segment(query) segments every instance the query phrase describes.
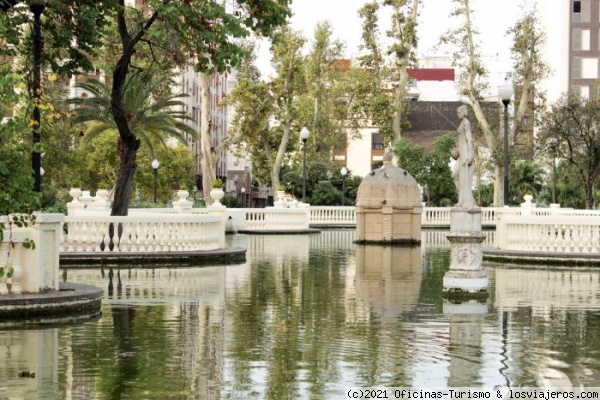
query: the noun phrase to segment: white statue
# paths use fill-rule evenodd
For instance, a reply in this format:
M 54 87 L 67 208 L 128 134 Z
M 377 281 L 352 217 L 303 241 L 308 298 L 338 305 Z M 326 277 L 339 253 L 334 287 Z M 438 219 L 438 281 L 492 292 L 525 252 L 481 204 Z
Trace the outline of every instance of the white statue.
M 472 185 L 475 151 L 470 122 L 467 118 L 468 110 L 466 105 L 461 105 L 457 110 L 458 117 L 461 121 L 457 130 L 458 134 L 457 139 L 457 149 L 453 149 L 452 156 L 456 161 L 452 176 L 458 192 L 458 201 L 457 206 L 476 206 L 472 191 Z

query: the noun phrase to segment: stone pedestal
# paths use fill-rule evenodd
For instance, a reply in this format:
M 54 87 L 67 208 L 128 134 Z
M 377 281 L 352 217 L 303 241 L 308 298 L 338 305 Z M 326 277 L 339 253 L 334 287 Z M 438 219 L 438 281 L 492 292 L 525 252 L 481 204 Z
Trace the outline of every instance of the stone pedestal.
M 487 236 L 481 231 L 481 207 L 453 207 L 451 211 L 450 232 L 447 237 L 451 244 L 451 261 L 449 270 L 443 277 L 443 292 L 452 296 L 481 297 L 487 297 L 488 280 L 487 273 L 482 267 L 482 257 L 481 244 Z

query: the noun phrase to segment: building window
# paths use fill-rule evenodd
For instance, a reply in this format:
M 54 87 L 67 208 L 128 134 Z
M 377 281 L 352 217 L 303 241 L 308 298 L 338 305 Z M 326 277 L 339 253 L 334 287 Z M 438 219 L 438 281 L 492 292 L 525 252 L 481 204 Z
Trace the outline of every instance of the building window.
M 598 79 L 598 68 L 599 66 L 597 58 L 582 58 L 581 79 Z
M 574 0 L 573 3 L 573 22 L 586 22 L 584 23 L 590 22 L 591 8 L 591 4 L 590 0 Z
M 372 136 L 372 149 L 375 150 L 383 150 L 384 148 L 384 144 L 382 135 L 378 133 L 373 133 Z
M 590 51 L 590 30 L 574 29 L 572 36 L 572 50 L 586 51 Z

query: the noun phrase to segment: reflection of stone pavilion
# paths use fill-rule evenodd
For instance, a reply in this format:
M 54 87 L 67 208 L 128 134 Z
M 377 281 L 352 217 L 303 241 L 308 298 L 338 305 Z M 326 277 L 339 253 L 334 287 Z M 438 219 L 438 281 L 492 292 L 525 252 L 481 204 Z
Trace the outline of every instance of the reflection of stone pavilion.
M 409 247 L 366 245 L 357 245 L 355 281 L 357 296 L 370 305 L 375 312 L 385 317 L 394 317 L 403 313 L 414 311 L 419 299 L 422 274 L 421 263 L 421 247 Z
M 421 197 L 418 185 L 414 178 L 406 171 L 392 165 L 392 150 L 388 148 L 384 157 L 384 165 L 380 168 L 373 170 L 362 180 L 357 193 L 356 214 L 356 229 L 358 242 L 370 243 L 384 242 L 392 243 L 396 242 L 417 243 L 421 241 L 421 218 L 422 208 Z

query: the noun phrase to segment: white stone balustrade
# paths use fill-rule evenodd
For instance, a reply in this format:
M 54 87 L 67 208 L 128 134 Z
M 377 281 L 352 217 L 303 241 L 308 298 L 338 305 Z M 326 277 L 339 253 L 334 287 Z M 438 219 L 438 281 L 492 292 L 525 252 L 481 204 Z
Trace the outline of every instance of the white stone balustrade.
M 9 279 L 6 274 L 0 281 L 0 294 L 7 294 L 7 283 L 11 283 L 11 293 L 16 294 L 25 292 L 30 293 L 37 293 L 44 290 L 59 290 L 59 240 L 64 218 L 63 214 L 36 214 L 35 224 L 21 228 L 12 226 L 12 234 L 5 230 L 3 240 L 0 244 L 0 266 L 8 266 L 13 268 L 15 274 Z M 27 249 L 22 244 L 27 240 L 33 240 L 35 249 Z M 13 246 L 10 250 L 10 258 L 8 258 L 9 252 L 9 241 L 13 241 Z
M 108 216 L 91 213 L 85 213 L 66 217 L 65 221 L 68 225 L 68 233 L 62 234 L 60 251 L 68 253 L 79 252 L 129 252 L 133 253 L 213 250 L 221 248 L 224 241 L 224 229 L 220 216 L 206 215 L 172 214 L 135 213 L 129 216 Z
M 507 250 L 558 253 L 572 253 L 587 254 L 600 252 L 600 213 L 596 212 L 594 216 L 588 215 L 529 215 L 513 215 L 502 213 L 499 216 L 496 229 L 496 248 Z
M 450 224 L 450 215 L 451 207 L 424 207 L 422 215 L 422 227 L 448 227 Z M 497 210 L 501 208 L 489 207 L 481 207 L 482 217 L 482 226 L 487 227 L 493 227 L 496 223 L 495 219 Z
M 262 209 L 227 209 L 229 223 L 227 229 L 234 232 L 241 231 L 292 231 L 305 230 L 309 229 L 309 208 L 280 208 L 270 207 Z
M 355 206 L 349 206 L 339 207 L 337 206 L 310 206 L 310 225 L 315 226 L 352 226 L 356 224 Z

